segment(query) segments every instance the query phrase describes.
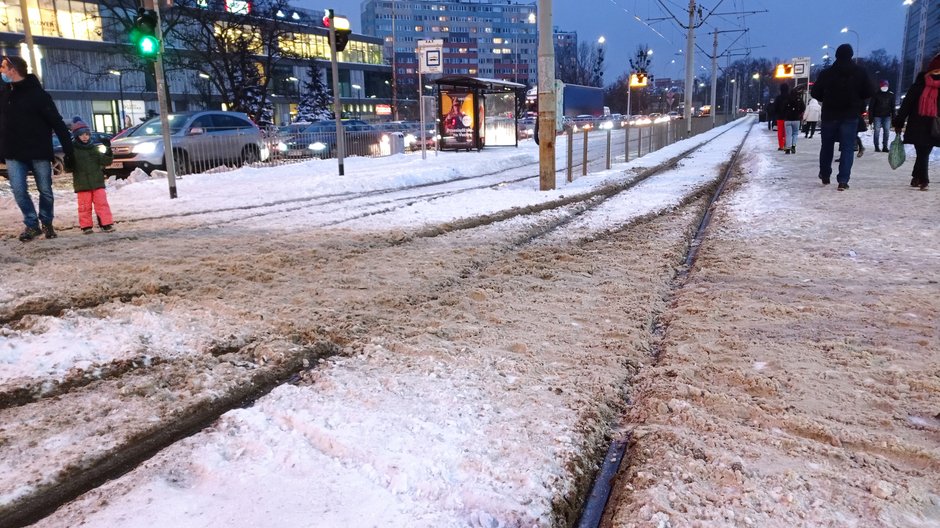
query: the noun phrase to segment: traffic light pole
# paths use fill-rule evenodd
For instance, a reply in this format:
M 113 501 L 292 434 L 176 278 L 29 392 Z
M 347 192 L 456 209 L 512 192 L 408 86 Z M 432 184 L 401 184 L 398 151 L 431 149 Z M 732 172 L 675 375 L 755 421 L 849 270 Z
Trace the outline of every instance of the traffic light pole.
M 160 10 L 160 1 L 155 1 L 153 7 L 157 18 L 156 31 L 159 42 L 160 50 L 155 61 L 155 68 L 156 86 L 164 147 L 164 154 L 170 198 L 173 199 L 177 198 L 175 157 L 172 146 L 168 114 L 169 105 L 168 105 L 165 75 L 163 65 L 164 42 Z
M 345 138 L 343 129 L 342 118 L 342 104 L 339 92 L 339 83 L 336 32 L 335 23 L 331 15 L 329 27 L 329 38 L 331 49 L 331 62 L 332 80 L 334 100 L 334 108 L 336 124 L 336 137 L 338 168 L 338 174 L 343 177 L 344 173 Z

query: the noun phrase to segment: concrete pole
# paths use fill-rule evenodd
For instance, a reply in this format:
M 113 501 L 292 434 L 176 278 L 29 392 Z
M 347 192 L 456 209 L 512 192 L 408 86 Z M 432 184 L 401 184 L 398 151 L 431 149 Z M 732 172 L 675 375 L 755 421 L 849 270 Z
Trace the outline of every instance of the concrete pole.
M 685 103 L 683 118 L 684 117 L 686 124 L 686 131 L 688 136 L 691 136 L 692 130 L 691 114 L 692 100 L 692 95 L 694 88 L 694 31 L 695 9 L 695 0 L 689 0 L 689 25 L 687 34 L 686 55 Z
M 539 131 L 540 191 L 555 190 L 555 152 L 556 130 L 556 100 L 554 68 L 555 64 L 551 0 L 539 0 L 538 11 L 538 30 L 539 34 L 538 55 L 538 109 Z
M 714 32 L 711 75 L 712 75 L 711 84 L 711 96 L 710 100 L 711 108 L 711 117 L 712 127 L 716 126 L 717 102 L 717 57 L 718 35 L 718 31 L 717 28 Z
M 23 23 L 25 40 L 28 50 L 30 66 L 33 74 L 37 76 L 41 80 L 40 69 L 36 59 L 35 48 L 29 20 L 27 0 L 20 0 L 21 11 L 21 15 Z

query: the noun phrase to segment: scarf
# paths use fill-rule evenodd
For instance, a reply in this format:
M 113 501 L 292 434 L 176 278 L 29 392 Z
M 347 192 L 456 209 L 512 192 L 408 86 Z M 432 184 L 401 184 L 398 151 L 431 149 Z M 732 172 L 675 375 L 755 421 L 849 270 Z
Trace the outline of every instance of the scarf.
M 930 75 L 924 77 L 925 83 L 925 87 L 919 100 L 918 114 L 925 117 L 937 117 L 938 114 L 937 109 L 938 93 L 940 93 L 940 79 L 935 79 Z

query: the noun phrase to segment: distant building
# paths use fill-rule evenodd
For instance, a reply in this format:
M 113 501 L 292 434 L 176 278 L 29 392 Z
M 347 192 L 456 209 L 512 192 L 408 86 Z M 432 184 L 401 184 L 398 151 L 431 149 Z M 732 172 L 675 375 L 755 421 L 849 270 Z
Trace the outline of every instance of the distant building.
M 443 75 L 464 75 L 513 81 L 530 86 L 536 84 L 537 46 L 537 12 L 535 0 L 448 0 L 412 0 L 405 2 L 382 0 L 364 0 L 361 7 L 361 21 L 364 34 L 383 38 L 385 59 L 393 68 L 396 85 L 401 99 L 416 98 L 418 93 L 418 63 L 415 51 L 419 40 L 443 39 Z
M 126 53 L 129 48 L 128 33 L 113 22 L 115 7 L 112 2 L 39 2 L 35 0 L 22 0 L 28 2 L 29 21 L 38 63 L 32 70 L 40 75 L 43 85 L 52 96 L 65 120 L 75 115 L 83 117 L 97 132 L 115 132 L 129 123 L 139 123 L 141 117 L 159 110 L 153 73 L 138 60 L 131 59 Z M 326 77 L 331 78 L 327 30 L 322 27 L 322 12 L 294 9 L 282 13 L 292 26 L 292 38 L 280 41 L 278 46 L 297 54 L 298 58 L 283 59 L 271 74 L 270 89 L 276 123 L 286 122 L 295 111 L 301 90 L 305 83 L 310 59 L 317 59 Z M 380 103 L 390 104 L 389 83 L 391 72 L 382 55 L 382 40 L 353 34 L 348 47 L 339 57 L 340 92 L 346 113 L 368 117 L 374 115 Z M 206 72 L 167 69 L 166 77 L 169 94 L 175 111 L 221 108 L 224 102 L 210 90 Z M 0 4 L 0 53 L 30 58 L 25 43 L 20 4 L 16 3 Z M 165 45 L 172 51 L 185 51 L 169 38 Z
M 899 88 L 896 92 L 899 96 L 906 92 L 916 78 L 917 74 L 924 69 L 932 58 L 940 52 L 940 1 L 919 0 L 908 7 L 904 31 L 900 73 Z
M 555 77 L 558 78 L 560 70 L 567 66 L 569 71 L 574 69 L 577 64 L 578 59 L 577 55 L 578 51 L 578 35 L 576 31 L 564 31 L 555 26 L 553 30 L 554 53 L 556 58 L 555 69 Z

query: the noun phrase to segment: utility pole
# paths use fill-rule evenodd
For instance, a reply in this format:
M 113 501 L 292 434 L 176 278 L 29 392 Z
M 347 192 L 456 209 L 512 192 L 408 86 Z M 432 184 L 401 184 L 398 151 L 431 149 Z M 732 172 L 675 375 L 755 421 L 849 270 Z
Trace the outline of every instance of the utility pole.
M 691 117 L 692 97 L 692 91 L 694 88 L 694 48 L 695 8 L 696 10 L 695 0 L 690 0 L 688 10 L 689 20 L 687 28 L 686 61 L 686 67 L 684 109 L 683 115 L 686 125 L 686 134 L 691 137 L 692 129 Z
M 687 30 L 686 61 L 685 91 L 683 116 L 686 121 L 686 131 L 689 136 L 692 130 L 691 117 L 691 110 L 694 88 L 694 51 L 696 47 L 694 37 L 694 30 L 704 24 L 707 19 L 713 15 L 747 14 L 765 12 L 768 10 L 732 13 L 715 13 L 714 9 L 704 16 L 701 7 L 697 7 L 695 0 L 689 0 L 688 13 L 688 25 L 686 25 L 670 12 L 670 17 L 653 19 L 648 20 L 667 20 L 671 18 L 681 27 Z M 713 52 L 712 83 L 712 115 L 714 120 L 716 100 L 715 102 L 717 88 L 716 84 L 717 65 L 714 57 L 718 54 Z M 717 49 L 717 33 L 714 45 Z M 697 13 L 699 20 L 696 24 L 695 17 Z
M 36 59 L 35 47 L 29 19 L 27 1 L 25 0 L 20 0 L 21 14 L 24 30 L 25 42 L 27 46 L 30 62 L 30 67 L 34 75 L 41 80 L 41 69 Z
M 555 64 L 552 22 L 551 0 L 539 0 L 538 9 L 538 32 L 539 36 L 538 51 L 538 124 L 540 172 L 540 191 L 555 190 L 555 152 L 556 130 L 556 99 L 554 70 Z

